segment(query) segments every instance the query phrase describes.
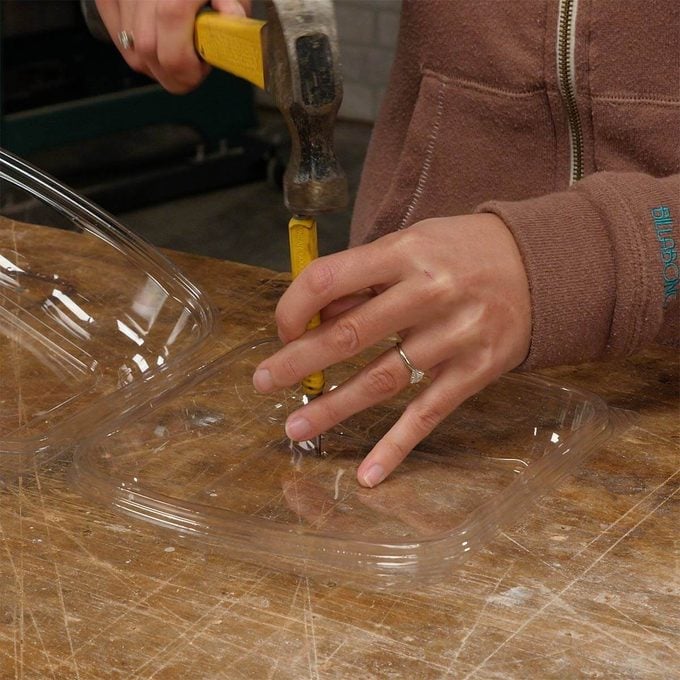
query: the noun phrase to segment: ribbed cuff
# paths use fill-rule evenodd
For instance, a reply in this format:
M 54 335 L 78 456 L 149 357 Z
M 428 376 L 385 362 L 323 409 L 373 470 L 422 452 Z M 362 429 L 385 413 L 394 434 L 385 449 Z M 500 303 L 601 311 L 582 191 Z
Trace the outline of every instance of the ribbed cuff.
M 583 180 L 568 191 L 518 202 L 488 202 L 478 207 L 476 212 L 490 212 L 499 216 L 513 233 L 524 261 L 531 290 L 533 323 L 531 349 L 522 367 L 527 368 L 586 361 L 610 355 L 628 354 L 661 335 L 669 335 L 665 326 L 677 326 L 673 310 L 667 309 L 664 315 L 664 273 L 652 211 L 665 207 L 680 217 L 678 176 L 660 179 L 643 174 L 602 172 Z
M 616 289 L 614 262 L 607 230 L 591 201 L 574 191 L 570 191 L 518 202 L 493 201 L 482 204 L 475 212 L 491 212 L 499 216 L 513 233 L 524 262 L 529 282 L 532 304 L 532 339 L 529 353 L 521 369 L 583 362 L 602 355 L 607 347 L 615 303 Z

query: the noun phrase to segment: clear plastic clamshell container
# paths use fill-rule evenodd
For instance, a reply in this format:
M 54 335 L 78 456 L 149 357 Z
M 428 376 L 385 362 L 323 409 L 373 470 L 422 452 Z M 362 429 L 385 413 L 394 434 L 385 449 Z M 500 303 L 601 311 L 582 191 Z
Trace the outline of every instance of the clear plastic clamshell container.
M 12 155 L 0 151 L 0 479 L 29 470 L 67 450 L 84 437 L 106 433 L 122 415 L 121 393 L 132 385 L 143 383 L 161 370 L 180 370 L 214 330 L 213 312 L 204 294 L 185 278 L 162 254 L 120 225 L 101 210 Z M 127 390 L 125 400 L 142 397 L 145 389 Z
M 120 513 L 179 533 L 199 548 L 222 549 L 232 557 L 362 588 L 400 588 L 440 581 L 495 535 L 501 526 L 511 523 L 583 461 L 613 431 L 610 410 L 597 396 L 528 375 L 506 375 L 455 411 L 376 489 L 364 489 L 356 481 L 357 465 L 414 396 L 408 390 L 394 400 L 354 416 L 324 436 L 324 458 L 300 453 L 284 436 L 285 417 L 300 403 L 300 393 L 293 389 L 266 396 L 255 394 L 251 380 L 254 367 L 277 348 L 277 340 L 265 339 L 220 355 L 209 349 L 213 317 L 207 299 L 160 254 L 91 205 L 10 157 L 1 157 L 3 182 L 41 199 L 32 222 L 43 225 L 57 220 L 72 233 L 59 233 L 59 250 L 52 245 L 52 227 L 38 227 L 2 218 L 0 225 L 0 317 L 1 323 L 0 478 L 25 471 L 59 454 L 72 453 L 71 480 L 78 491 Z M 378 347 L 327 372 L 328 384 L 340 384 L 385 347 Z M 47 222 L 41 215 L 47 204 L 54 213 Z

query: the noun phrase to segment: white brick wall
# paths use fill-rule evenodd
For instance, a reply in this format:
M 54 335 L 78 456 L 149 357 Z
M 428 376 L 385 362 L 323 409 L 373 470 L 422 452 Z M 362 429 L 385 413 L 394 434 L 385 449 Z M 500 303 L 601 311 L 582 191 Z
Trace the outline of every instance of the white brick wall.
M 344 96 L 340 114 L 341 118 L 371 121 L 375 119 L 389 76 L 394 54 L 401 10 L 401 0 L 335 0 L 335 6 L 341 61 L 344 79 Z
M 375 119 L 388 79 L 395 49 L 401 10 L 401 0 L 334 0 L 341 60 L 344 80 L 344 95 L 339 117 L 354 120 L 371 121 Z M 254 15 L 264 19 L 262 4 L 256 0 L 253 4 Z M 272 100 L 264 93 L 258 93 L 258 102 L 272 106 Z

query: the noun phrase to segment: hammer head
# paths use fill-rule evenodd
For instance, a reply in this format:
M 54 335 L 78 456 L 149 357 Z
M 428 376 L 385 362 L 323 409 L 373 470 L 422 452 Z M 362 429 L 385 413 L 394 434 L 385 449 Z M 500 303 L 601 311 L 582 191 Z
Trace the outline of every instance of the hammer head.
M 310 215 L 344 209 L 347 204 L 347 180 L 335 156 L 333 139 L 336 116 L 342 99 L 342 80 L 340 71 L 335 21 L 332 0 L 271 0 L 268 7 L 268 19 L 264 38 L 267 55 L 267 85 L 286 121 L 291 137 L 291 155 L 284 178 L 284 202 L 293 214 Z

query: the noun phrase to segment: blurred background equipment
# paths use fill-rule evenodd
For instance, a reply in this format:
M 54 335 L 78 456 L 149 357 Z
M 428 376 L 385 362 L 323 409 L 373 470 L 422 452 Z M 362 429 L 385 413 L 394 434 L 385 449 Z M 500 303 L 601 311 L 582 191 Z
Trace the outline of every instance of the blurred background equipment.
M 288 137 L 284 123 L 268 95 L 224 73 L 214 73 L 194 94 L 179 96 L 169 95 L 147 78 L 131 71 L 112 45 L 99 42 L 88 31 L 77 0 L 0 0 L 0 144 L 93 199 L 155 245 L 244 262 L 283 271 L 289 270 L 287 230 L 280 225 L 288 219 L 281 201 L 281 178 L 287 161 Z M 401 0 L 334 0 L 345 92 L 336 130 L 336 151 L 349 180 L 350 203 L 355 195 L 372 126 L 387 82 L 399 26 Z M 327 216 L 319 227 L 321 255 L 346 247 L 351 207 L 347 211 Z M 0 199 L 4 214 L 39 222 L 39 217 L 13 202 L 11 194 L 0 185 Z M 253 16 L 264 18 L 262 0 L 253 0 Z
M 213 72 L 201 88 L 185 96 L 171 95 L 145 76 L 131 71 L 112 45 L 96 41 L 88 32 L 77 0 L 35 1 L 7 0 L 0 4 L 2 87 L 0 95 L 0 146 L 25 158 L 71 184 L 108 209 L 116 212 L 210 189 L 264 178 L 270 146 L 255 134 L 256 120 L 253 91 L 248 83 L 222 72 Z

